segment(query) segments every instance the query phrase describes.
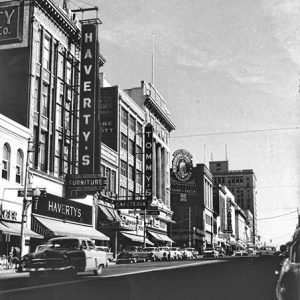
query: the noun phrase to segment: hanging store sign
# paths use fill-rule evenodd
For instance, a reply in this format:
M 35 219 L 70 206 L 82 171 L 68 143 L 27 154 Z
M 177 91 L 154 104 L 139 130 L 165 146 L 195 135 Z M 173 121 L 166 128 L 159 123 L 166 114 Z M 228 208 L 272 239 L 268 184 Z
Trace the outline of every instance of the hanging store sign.
M 231 233 L 233 232 L 232 227 L 232 222 L 231 207 L 231 200 L 229 197 L 227 200 L 227 229 L 223 231 L 227 233 Z
M 97 93 L 98 85 L 99 57 L 98 50 L 98 32 L 97 24 L 92 24 L 88 23 L 82 25 L 81 52 L 81 68 L 80 72 L 81 78 L 80 87 L 80 113 L 79 158 L 79 174 L 96 174 L 100 159 L 100 135 L 96 133 L 100 130 L 98 124 L 99 120 L 97 104 L 98 91 Z
M 23 26 L 24 5 L 24 1 L 9 1 L 7 2 L 0 3 L 0 44 L 6 44 L 13 43 L 22 42 Z
M 144 209 L 148 207 L 149 205 L 148 201 L 146 200 L 135 200 L 137 201 L 131 200 L 117 200 L 114 202 L 116 210 L 117 209 Z
M 144 159 L 145 165 L 145 171 L 144 175 L 145 183 L 145 196 L 147 201 L 151 202 L 152 200 L 152 176 L 153 152 L 153 126 L 149 123 L 148 123 L 145 128 L 145 161 Z

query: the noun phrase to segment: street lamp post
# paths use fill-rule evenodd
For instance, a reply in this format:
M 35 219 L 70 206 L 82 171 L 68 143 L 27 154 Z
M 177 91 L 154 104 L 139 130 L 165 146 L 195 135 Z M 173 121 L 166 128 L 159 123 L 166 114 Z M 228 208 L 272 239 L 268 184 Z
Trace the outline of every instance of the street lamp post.
M 28 188 L 28 184 L 29 168 L 30 162 L 29 155 L 30 153 L 35 151 L 36 149 L 36 144 L 37 146 L 37 151 L 39 148 L 40 142 L 35 142 L 30 140 L 30 137 L 28 140 L 27 154 L 26 161 L 25 173 L 24 188 L 23 204 L 22 207 L 21 226 L 20 247 L 19 268 L 20 271 L 21 269 L 21 261 L 23 253 L 24 235 L 24 223 L 26 223 L 27 216 L 27 212 L 28 208 L 31 203 L 34 203 L 34 208 L 36 209 L 37 207 L 38 199 L 41 193 L 39 189 L 35 188 L 32 192 L 32 198 L 31 200 L 27 198 Z M 32 147 L 29 146 L 33 143 Z

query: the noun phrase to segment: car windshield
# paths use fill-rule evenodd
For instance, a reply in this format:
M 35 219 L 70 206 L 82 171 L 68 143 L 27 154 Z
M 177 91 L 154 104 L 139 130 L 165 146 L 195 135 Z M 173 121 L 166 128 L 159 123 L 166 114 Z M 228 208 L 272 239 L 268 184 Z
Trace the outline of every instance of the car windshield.
M 79 245 L 79 243 L 77 239 L 62 239 L 60 240 L 56 240 L 50 241 L 47 245 L 47 247 L 50 247 L 56 249 L 78 249 Z

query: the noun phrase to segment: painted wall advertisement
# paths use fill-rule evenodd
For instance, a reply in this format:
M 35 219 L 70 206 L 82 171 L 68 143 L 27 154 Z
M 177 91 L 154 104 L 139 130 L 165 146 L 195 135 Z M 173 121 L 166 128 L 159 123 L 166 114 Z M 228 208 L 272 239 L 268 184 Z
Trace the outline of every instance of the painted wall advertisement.
M 7 44 L 11 43 L 22 42 L 23 27 L 24 7 L 24 1 L 9 1 L 0 3 L 0 44 Z
M 192 173 L 193 168 L 192 155 L 187 151 L 183 149 L 178 149 L 180 150 L 175 151 L 173 155 L 172 167 L 171 186 L 171 192 L 177 194 L 189 194 L 193 195 L 197 194 L 196 184 L 193 182 Z

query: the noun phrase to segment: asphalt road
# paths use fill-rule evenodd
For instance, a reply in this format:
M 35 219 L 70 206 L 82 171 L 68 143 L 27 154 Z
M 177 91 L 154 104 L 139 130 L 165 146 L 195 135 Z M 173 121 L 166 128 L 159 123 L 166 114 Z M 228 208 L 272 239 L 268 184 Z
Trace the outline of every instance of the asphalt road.
M 32 286 L 29 280 L 28 274 L 21 274 L 17 276 L 0 280 L 0 299 L 8 300 L 13 299 L 39 299 L 43 300 L 52 299 L 85 299 L 140 300 L 181 299 L 188 300 L 192 299 L 215 300 L 274 300 L 276 277 L 274 273 L 275 263 L 273 259 L 253 258 L 243 257 L 239 258 L 229 259 L 174 262 L 129 264 L 111 266 L 107 268 L 101 276 L 81 275 L 75 280 L 66 282 L 64 278 L 55 277 L 43 279 L 38 285 Z

